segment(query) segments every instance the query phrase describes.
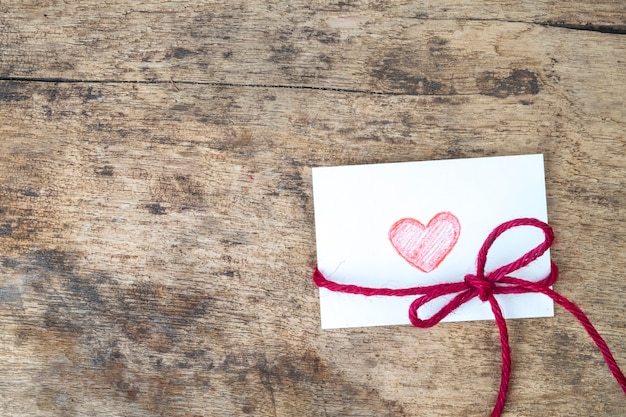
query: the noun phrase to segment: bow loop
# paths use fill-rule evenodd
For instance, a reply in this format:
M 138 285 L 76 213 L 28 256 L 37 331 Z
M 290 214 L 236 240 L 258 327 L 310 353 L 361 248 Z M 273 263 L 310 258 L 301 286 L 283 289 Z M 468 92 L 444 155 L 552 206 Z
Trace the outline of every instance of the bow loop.
M 535 218 L 519 218 L 501 224 L 493 230 L 483 244 L 477 256 L 477 275 L 484 274 L 485 267 L 489 250 L 498 237 L 511 228 L 521 226 L 530 226 L 540 229 L 544 234 L 544 240 L 537 246 L 527 252 L 519 258 L 490 272 L 488 277 L 493 277 L 495 281 L 528 265 L 543 255 L 550 247 L 554 240 L 554 233 L 551 227 L 547 224 Z
M 455 310 L 472 298 L 476 296 L 475 290 L 468 286 L 463 291 L 459 292 L 444 288 L 438 288 L 414 300 L 409 307 L 409 319 L 413 326 L 421 328 L 425 328 L 432 327 L 437 324 Z M 440 297 L 456 293 L 458 294 L 442 308 L 438 310 L 428 319 L 420 319 L 418 313 L 419 308 L 432 301 Z

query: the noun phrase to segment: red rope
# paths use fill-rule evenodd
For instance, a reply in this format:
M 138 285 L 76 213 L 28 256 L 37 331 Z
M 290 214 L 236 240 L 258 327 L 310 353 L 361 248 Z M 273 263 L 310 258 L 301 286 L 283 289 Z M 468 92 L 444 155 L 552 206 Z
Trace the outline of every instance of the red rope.
M 608 346 L 582 310 L 575 304 L 549 288 L 558 278 L 558 267 L 551 262 L 551 270 L 547 277 L 537 282 L 532 282 L 507 275 L 526 266 L 544 254 L 554 241 L 554 233 L 549 225 L 537 219 L 531 218 L 520 218 L 503 223 L 492 231 L 483 244 L 478 254 L 476 274 L 467 274 L 462 282 L 396 289 L 384 288 L 371 288 L 348 284 L 341 284 L 328 280 L 316 267 L 312 276 L 316 285 L 336 292 L 374 296 L 400 296 L 421 295 L 411 303 L 409 310 L 409 319 L 414 326 L 421 328 L 432 327 L 456 309 L 474 297 L 490 303 L 500 334 L 502 361 L 501 383 L 497 399 L 491 417 L 499 417 L 505 405 L 511 373 L 511 352 L 506 323 L 499 304 L 494 295 L 501 294 L 544 293 L 571 313 L 582 325 L 598 347 L 611 372 L 626 395 L 626 378 L 616 362 Z M 516 260 L 489 273 L 484 273 L 488 252 L 495 240 L 504 232 L 517 226 L 533 226 L 542 230 L 545 237 L 543 242 Z M 428 319 L 419 319 L 418 312 L 420 307 L 439 297 L 456 293 L 454 298 Z

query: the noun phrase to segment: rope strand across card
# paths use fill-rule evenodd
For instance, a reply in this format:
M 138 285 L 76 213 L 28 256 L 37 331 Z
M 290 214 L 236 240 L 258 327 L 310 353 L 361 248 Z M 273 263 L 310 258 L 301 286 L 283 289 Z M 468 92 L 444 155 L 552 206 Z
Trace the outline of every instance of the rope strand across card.
M 551 270 L 548 276 L 537 282 L 529 281 L 513 277 L 508 275 L 531 263 L 545 253 L 554 242 L 554 233 L 549 225 L 537 219 L 531 218 L 520 218 L 503 223 L 492 231 L 483 244 L 477 256 L 477 268 L 475 274 L 467 274 L 462 282 L 438 284 L 427 286 L 396 289 L 384 288 L 371 288 L 348 284 L 342 284 L 328 280 L 316 267 L 313 274 L 314 283 L 318 286 L 336 292 L 373 296 L 407 296 L 420 295 L 409 306 L 409 319 L 414 326 L 421 328 L 432 327 L 463 304 L 476 297 L 485 302 L 489 302 L 494 315 L 500 334 L 502 361 L 501 381 L 498 396 L 491 417 L 499 417 L 505 405 L 511 373 L 511 353 L 506 322 L 495 294 L 543 293 L 570 312 L 582 325 L 598 347 L 615 379 L 626 395 L 626 378 L 616 362 L 608 346 L 582 310 L 575 304 L 551 289 L 550 287 L 558 278 L 558 267 L 551 262 Z M 542 230 L 545 238 L 543 242 L 516 260 L 489 273 L 484 273 L 488 252 L 492 245 L 499 236 L 509 229 L 521 226 L 532 226 Z M 419 319 L 418 312 L 420 307 L 439 297 L 453 294 L 457 295 L 428 319 Z

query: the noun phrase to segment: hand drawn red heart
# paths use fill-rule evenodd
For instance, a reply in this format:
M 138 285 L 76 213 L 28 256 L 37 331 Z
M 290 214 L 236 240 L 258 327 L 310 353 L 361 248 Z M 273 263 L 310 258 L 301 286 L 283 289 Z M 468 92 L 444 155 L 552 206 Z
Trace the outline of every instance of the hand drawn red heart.
M 459 237 L 461 227 L 457 217 L 449 212 L 442 212 L 435 215 L 429 222 L 427 226 L 412 218 L 403 218 L 394 223 L 390 229 L 388 235 L 391 243 L 397 252 L 401 256 L 413 266 L 427 273 L 438 267 L 455 245 Z

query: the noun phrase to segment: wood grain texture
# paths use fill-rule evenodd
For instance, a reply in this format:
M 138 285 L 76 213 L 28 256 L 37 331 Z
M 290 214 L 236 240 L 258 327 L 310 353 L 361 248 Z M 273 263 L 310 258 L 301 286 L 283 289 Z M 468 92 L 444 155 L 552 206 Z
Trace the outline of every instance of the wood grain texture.
M 486 416 L 490 411 L 499 379 L 498 336 L 493 322 L 447 323 L 425 331 L 406 326 L 320 331 L 317 291 L 309 278 L 315 257 L 311 172 L 313 166 L 535 153 L 545 154 L 549 218 L 558 236 L 552 255 L 563 275 L 555 289 L 579 303 L 609 343 L 619 363 L 626 367 L 626 196 L 626 83 L 623 2 L 456 2 L 434 2 L 263 3 L 111 2 L 0 4 L 0 328 L 0 413 L 9 416 Z M 623 415 L 626 400 L 583 329 L 561 309 L 554 318 L 510 321 L 515 368 L 506 416 Z
M 543 46 L 561 46 L 551 41 L 567 37 L 571 27 L 626 32 L 626 4 L 622 1 L 599 3 L 595 1 L 549 2 L 462 2 L 451 0 L 440 2 L 351 2 L 270 2 L 164 2 L 154 3 L 113 1 L 104 6 L 98 2 L 78 2 L 69 6 L 55 1 L 44 7 L 40 2 L 20 2 L 19 7 L 4 6 L 0 23 L 4 29 L 0 41 L 1 76 L 96 80 L 167 80 L 171 78 L 195 82 L 305 86 L 383 91 L 440 93 L 477 91 L 473 82 L 482 70 L 511 69 L 543 58 Z M 461 77 L 451 77 L 461 58 L 468 57 L 480 64 Z M 526 41 L 528 50 L 514 57 L 519 60 L 513 68 L 505 58 L 511 45 Z M 545 32 L 547 25 L 562 25 L 556 30 Z

